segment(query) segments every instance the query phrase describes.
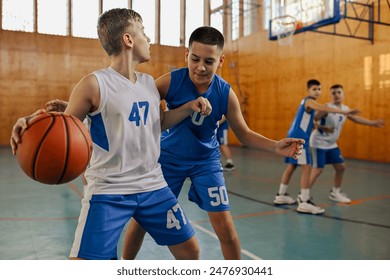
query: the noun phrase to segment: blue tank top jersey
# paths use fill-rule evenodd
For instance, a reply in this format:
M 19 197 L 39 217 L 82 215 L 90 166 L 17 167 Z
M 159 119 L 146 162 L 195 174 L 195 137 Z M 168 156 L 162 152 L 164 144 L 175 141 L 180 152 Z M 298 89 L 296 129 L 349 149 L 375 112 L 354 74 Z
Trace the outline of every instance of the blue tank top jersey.
M 302 100 L 294 119 L 294 120 L 288 132 L 288 137 L 299 138 L 300 138 L 304 139 L 306 143 L 304 144 L 308 145 L 311 132 L 312 132 L 313 123 L 315 112 L 316 111 L 312 109 L 310 113 L 306 112 L 305 108 L 305 104 L 308 98 L 312 98 L 311 97 L 307 97 Z
M 204 163 L 219 160 L 220 156 L 219 145 L 217 140 L 216 133 L 218 126 L 218 121 L 227 113 L 229 90 L 230 92 L 230 85 L 218 75 L 214 75 L 213 79 L 206 93 L 200 94 L 191 80 L 189 76 L 188 68 L 181 68 L 171 72 L 171 81 L 165 101 L 169 110 L 174 109 L 201 96 L 208 99 L 212 107 L 212 113 L 206 117 L 197 112 L 195 112 L 181 122 L 162 133 L 161 140 L 161 152 L 160 161 L 182 164 L 204 164 Z

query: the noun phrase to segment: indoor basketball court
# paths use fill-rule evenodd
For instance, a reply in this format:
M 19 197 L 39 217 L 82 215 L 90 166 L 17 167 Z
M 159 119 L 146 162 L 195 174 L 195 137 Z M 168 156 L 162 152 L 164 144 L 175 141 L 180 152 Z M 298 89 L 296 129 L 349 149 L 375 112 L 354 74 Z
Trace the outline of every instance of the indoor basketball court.
M 62 0 L 63 10 L 50 8 L 50 1 L 30 0 L 0 0 L 0 106 L 3 119 L 0 128 L 0 260 L 67 260 L 72 246 L 83 195 L 83 184 L 81 176 L 66 183 L 51 185 L 41 183 L 27 176 L 21 168 L 9 145 L 12 128 L 17 119 L 45 107 L 45 103 L 52 99 L 68 100 L 73 88 L 82 77 L 97 69 L 107 67 L 110 62 L 100 45 L 96 35 L 96 23 L 99 14 L 113 8 L 132 8 L 144 16 L 145 31 L 151 39 L 151 60 L 136 69 L 149 74 L 155 78 L 175 69 L 186 66 L 185 55 L 189 34 L 198 26 L 207 25 L 219 29 L 225 37 L 224 63 L 217 73 L 231 85 L 239 100 L 243 116 L 250 128 L 272 140 L 285 138 L 300 102 L 305 97 L 306 83 L 310 78 L 321 81 L 322 93 L 317 102 L 324 104 L 331 101 L 330 87 L 335 84 L 343 85 L 345 93 L 344 103 L 350 107 L 360 109 L 362 117 L 372 120 L 382 119 L 385 123 L 384 127 L 378 128 L 346 121 L 338 143 L 347 167 L 341 189 L 352 201 L 348 203 L 340 203 L 328 199 L 334 176 L 334 168 L 328 164 L 310 191 L 315 203 L 325 209 L 324 215 L 298 214 L 296 205 L 275 205 L 274 201 L 285 166 L 283 158 L 274 154 L 242 146 L 232 131 L 229 131 L 229 146 L 233 155 L 235 170 L 224 173 L 233 218 L 241 243 L 241 259 L 246 260 L 390 260 L 390 36 L 390 2 L 386 0 L 191 0 L 141 0 L 107 1 Z M 200 260 L 223 260 L 220 245 L 206 212 L 187 199 L 190 183 L 187 179 L 178 200 L 195 230 L 200 248 Z M 136 260 L 169 260 L 174 259 L 167 247 L 159 246 L 147 235 Z M 295 199 L 300 192 L 300 170 L 296 170 L 290 182 L 288 192 Z M 76 24 L 86 10 L 95 11 L 93 16 L 85 16 L 84 22 L 89 21 L 93 31 L 80 30 Z M 57 31 L 48 25 L 57 18 L 65 18 Z M 124 231 L 118 245 L 118 259 L 123 247 Z M 152 9 L 152 16 L 146 13 Z

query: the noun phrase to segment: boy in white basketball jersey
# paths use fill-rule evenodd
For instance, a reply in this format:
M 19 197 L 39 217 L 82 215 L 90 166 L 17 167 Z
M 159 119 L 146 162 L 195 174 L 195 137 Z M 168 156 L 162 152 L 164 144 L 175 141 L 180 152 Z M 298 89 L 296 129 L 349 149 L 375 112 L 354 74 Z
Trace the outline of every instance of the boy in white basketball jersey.
M 215 73 L 222 66 L 224 59 L 223 51 L 224 37 L 216 28 L 205 26 L 196 29 L 191 35 L 189 41 L 189 47 L 185 55 L 185 59 L 188 63 L 188 67 L 177 69 L 159 78 L 155 81 L 161 97 L 167 102 L 167 106 L 170 111 L 187 102 L 202 96 L 208 99 L 213 109 L 210 115 L 206 117 L 200 115 L 196 112 L 168 130 L 162 133 L 160 162 L 163 169 L 164 176 L 173 192 L 178 196 L 187 177 L 191 182 L 188 198 L 195 203 L 203 210 L 207 211 L 210 221 L 219 240 L 223 255 L 225 259 L 241 259 L 240 243 L 230 211 L 230 205 L 220 160 L 220 153 L 216 133 L 219 122 L 224 114 L 232 130 L 241 142 L 248 147 L 272 152 L 284 156 L 296 157 L 300 154 L 303 140 L 299 139 L 288 138 L 277 141 L 269 139 L 255 132 L 248 127 L 242 115 L 238 98 L 228 83 Z M 141 244 L 143 235 L 139 227 L 132 221 L 126 236 L 123 257 L 127 259 L 135 258 L 137 251 Z
M 292 124 L 288 132 L 288 137 L 299 137 L 305 140 L 304 148 L 302 153 L 297 159 L 289 158 L 285 159 L 287 166 L 282 176 L 279 190 L 274 200 L 274 203 L 279 205 L 284 204 L 295 204 L 296 200 L 289 196 L 287 192 L 288 184 L 294 171 L 296 170 L 297 166 L 301 166 L 301 188 L 300 195 L 298 195 L 298 206 L 297 211 L 303 213 L 316 214 L 320 214 L 324 213 L 324 209 L 315 205 L 312 201 L 310 195 L 310 186 L 311 159 L 309 147 L 309 140 L 313 125 L 315 110 L 333 113 L 339 113 L 345 115 L 349 115 L 358 113 L 358 110 L 344 110 L 337 108 L 332 108 L 315 101 L 321 95 L 321 86 L 319 81 L 312 79 L 307 82 L 307 95 L 301 102 Z
M 145 35 L 141 16 L 131 9 L 113 9 L 101 15 L 98 22 L 98 32 L 100 43 L 110 57 L 111 63 L 110 67 L 98 70 L 82 78 L 73 91 L 64 114 L 71 114 L 82 120 L 87 116 L 90 121 L 90 131 L 93 142 L 93 151 L 91 161 L 85 173 L 88 183 L 84 190 L 84 196 L 73 245 L 70 255 L 70 259 L 117 259 L 117 244 L 125 224 L 133 217 L 148 231 L 158 244 L 168 246 L 176 259 L 199 259 L 198 244 L 194 236 L 194 231 L 174 195 L 164 179 L 158 159 L 160 155 L 160 131 L 180 121 L 195 111 L 205 117 L 212 111 L 209 102 L 203 98 L 192 101 L 174 111 L 162 112 L 159 94 L 152 76 L 135 71 L 137 65 L 150 59 L 150 39 Z M 14 127 L 11 138 L 11 144 L 14 154 L 20 139 L 19 132 L 34 115 L 18 119 Z
M 330 193 L 329 198 L 335 202 L 350 203 L 351 199 L 341 192 L 341 187 L 343 176 L 346 166 L 337 143 L 340 136 L 343 125 L 346 119 L 348 119 L 356 123 L 369 126 L 379 127 L 379 128 L 384 126 L 384 121 L 380 119 L 374 120 L 370 120 L 357 115 L 347 116 L 340 114 L 321 111 L 316 113 L 315 118 L 318 121 L 315 129 L 310 136 L 310 147 L 312 155 L 312 168 L 310 176 L 310 185 L 313 186 L 313 185 L 322 172 L 326 164 L 332 164 L 335 171 L 334 184 Z M 348 110 L 348 106 L 343 104 L 344 94 L 343 86 L 339 84 L 334 84 L 330 89 L 332 102 L 325 104 L 330 107 Z

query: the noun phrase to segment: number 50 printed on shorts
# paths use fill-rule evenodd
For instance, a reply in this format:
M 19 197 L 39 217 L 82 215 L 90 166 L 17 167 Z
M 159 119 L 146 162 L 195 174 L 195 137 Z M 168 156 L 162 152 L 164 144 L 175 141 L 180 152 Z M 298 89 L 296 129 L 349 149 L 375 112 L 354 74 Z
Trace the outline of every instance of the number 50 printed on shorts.
M 226 188 L 225 186 L 221 186 L 217 187 L 212 187 L 208 188 L 208 193 L 211 200 L 210 202 L 211 206 L 219 206 L 220 204 L 225 205 L 229 205 L 229 201 Z

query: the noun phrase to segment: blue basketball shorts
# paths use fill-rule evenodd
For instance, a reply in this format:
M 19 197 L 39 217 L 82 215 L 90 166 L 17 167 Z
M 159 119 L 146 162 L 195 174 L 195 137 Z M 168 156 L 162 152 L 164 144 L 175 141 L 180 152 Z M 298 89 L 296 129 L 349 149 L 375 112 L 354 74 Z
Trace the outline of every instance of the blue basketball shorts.
M 296 160 L 291 157 L 286 157 L 285 159 L 285 163 L 288 163 L 296 165 L 307 165 L 311 164 L 312 160 L 309 146 L 305 143 L 303 146 L 302 153 L 303 154 L 299 155 L 297 160 Z
M 222 123 L 217 130 L 217 141 L 218 141 L 220 145 L 227 145 L 228 143 L 228 131 L 229 127 L 227 122 L 226 121 Z
M 172 192 L 168 187 L 154 191 L 135 194 L 123 195 L 109 195 L 101 194 L 85 197 L 82 201 L 82 206 L 74 241 L 70 256 L 79 258 L 99 260 L 100 259 L 117 259 L 117 245 L 124 227 L 131 217 L 132 217 L 146 230 L 159 245 L 174 245 L 179 244 L 188 240 L 193 236 L 195 232 L 186 217 L 176 198 Z
M 190 188 L 188 194 L 188 199 L 198 205 L 202 210 L 213 212 L 218 212 L 230 210 L 230 204 L 223 174 L 223 170 L 220 161 L 213 161 L 215 162 L 205 164 L 193 165 L 175 164 L 167 162 L 160 162 L 161 164 L 164 177 L 173 193 L 178 197 L 181 191 L 184 182 L 186 178 L 190 178 L 191 182 Z
M 312 159 L 312 167 L 315 168 L 324 168 L 326 164 L 333 164 L 344 163 L 344 159 L 338 147 L 330 149 L 323 149 L 311 147 Z

